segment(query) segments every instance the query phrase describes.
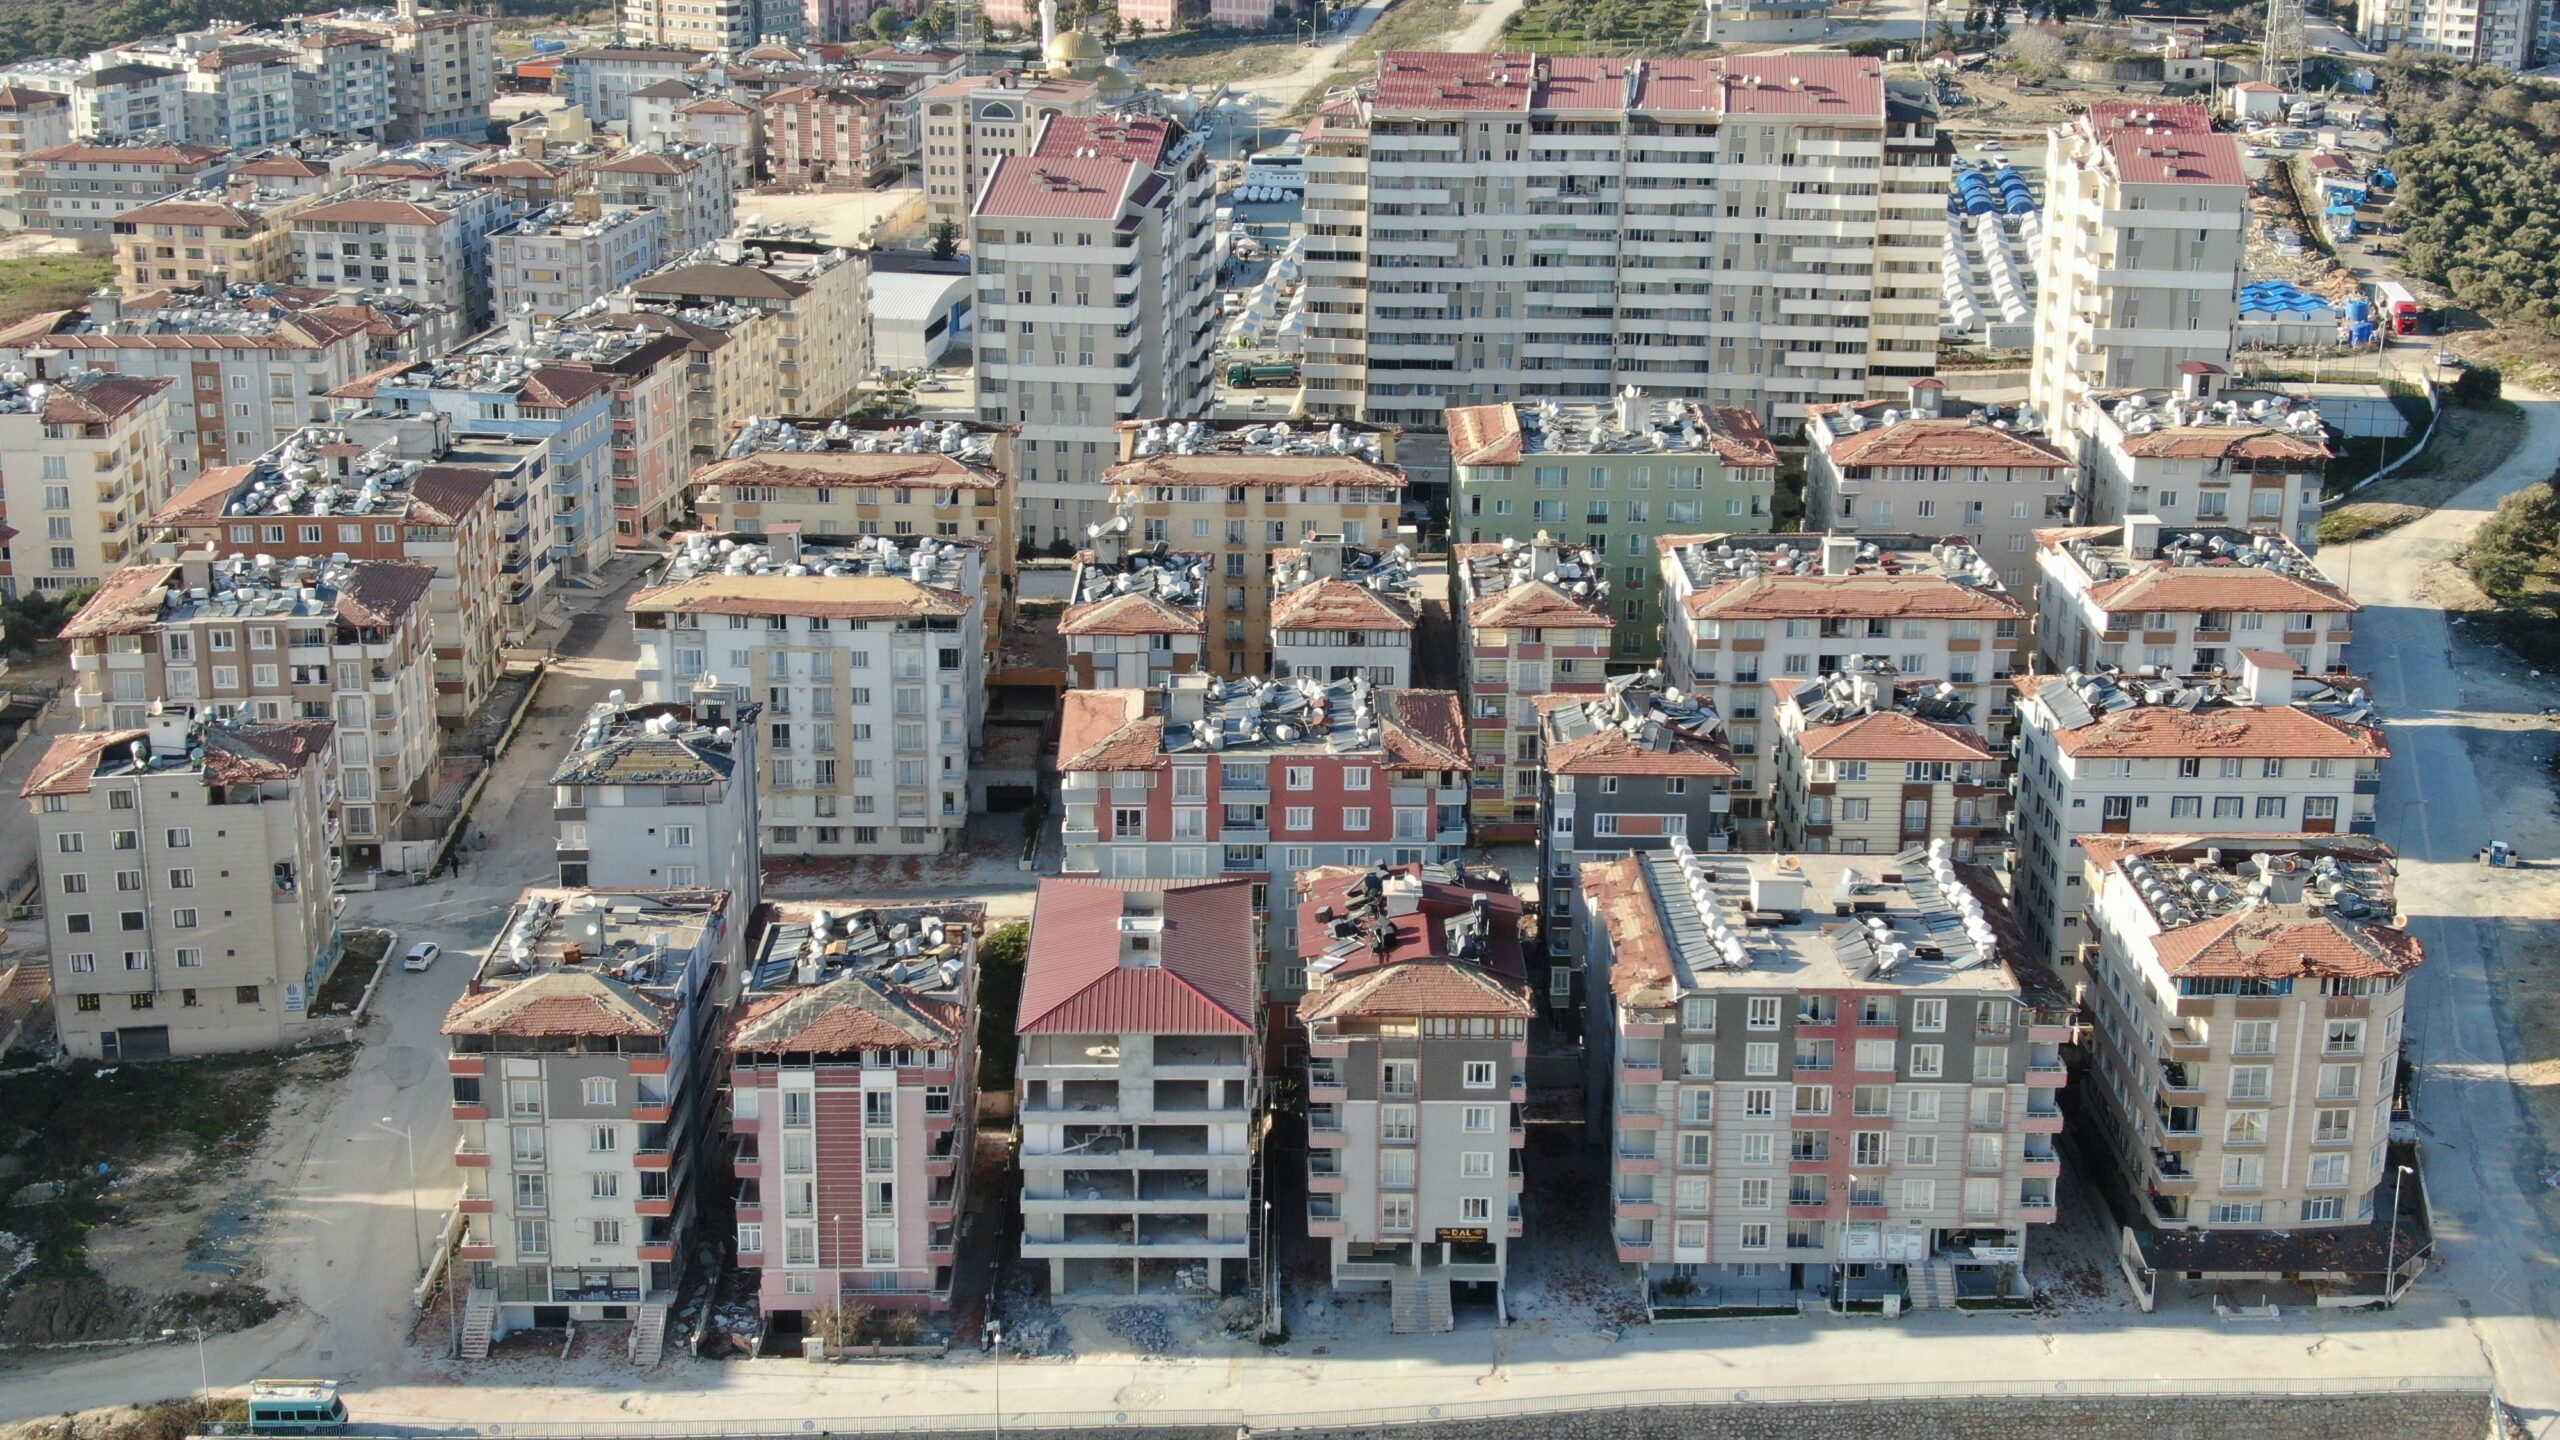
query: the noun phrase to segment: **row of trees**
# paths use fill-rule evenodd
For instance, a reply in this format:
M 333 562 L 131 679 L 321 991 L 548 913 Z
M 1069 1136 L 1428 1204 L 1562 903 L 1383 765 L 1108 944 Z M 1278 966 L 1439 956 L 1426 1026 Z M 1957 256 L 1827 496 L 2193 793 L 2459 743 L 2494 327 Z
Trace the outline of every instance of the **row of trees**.
M 2447 289 L 2458 304 L 2492 318 L 2560 333 L 2560 100 L 2499 70 L 2408 62 L 2385 72 L 2382 91 L 2401 141 L 2389 159 L 2399 181 L 2394 213 L 2406 227 L 2404 257 L 2410 271 Z

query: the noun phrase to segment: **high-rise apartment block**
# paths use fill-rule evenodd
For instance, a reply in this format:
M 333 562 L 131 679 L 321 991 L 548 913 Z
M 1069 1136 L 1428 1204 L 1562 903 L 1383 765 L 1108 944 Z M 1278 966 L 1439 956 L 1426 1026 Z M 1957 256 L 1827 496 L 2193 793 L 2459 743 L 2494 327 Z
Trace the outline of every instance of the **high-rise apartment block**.
M 2350 1294 L 2397 1293 L 2426 1268 L 2422 1188 L 2395 1173 L 2391 1128 L 2401 1069 L 2407 984 L 2424 951 L 2396 914 L 2394 853 L 2370 838 L 2236 834 L 2210 828 L 2154 838 L 2094 837 L 2088 844 L 2084 902 L 2090 921 L 2087 1062 L 2093 1134 L 2081 1138 L 2082 1153 L 2106 1153 L 2147 1224 L 2125 1227 L 2126 1263 L 2144 1310 L 2157 1303 L 2161 1282 L 2189 1272 L 2316 1283 Z
M 970 762 L 984 719 L 988 646 L 984 548 L 967 541 L 850 537 L 838 544 L 788 530 L 754 537 L 688 532 L 673 552 L 665 582 L 631 597 L 644 699 L 691 702 L 704 723 L 732 724 L 740 706 L 762 703 L 760 815 L 766 851 L 775 854 L 935 854 L 956 846 L 971 807 Z
M 402 0 L 394 7 L 350 9 L 315 18 L 334 28 L 358 30 L 383 36 L 391 47 L 392 114 L 387 138 L 398 143 L 431 140 L 480 141 L 485 135 L 492 101 L 497 97 L 495 40 L 498 23 L 494 15 L 424 9 L 411 0 Z
M 1629 384 L 1659 398 L 1750 409 L 1779 437 L 1793 437 L 1810 405 L 1865 398 L 1878 378 L 1927 374 L 1934 367 L 1946 162 L 1926 103 L 1889 99 L 1880 61 L 1843 55 L 1793 54 L 1667 59 L 1386 52 L 1374 83 L 1327 100 L 1308 133 L 1307 402 L 1315 413 L 1443 429 L 1445 410 L 1527 396 L 1603 402 Z
M 1023 1259 L 1047 1264 L 1050 1296 L 1093 1300 L 1225 1293 L 1228 1270 L 1253 1254 L 1253 1175 L 1262 1085 L 1262 1025 L 1254 974 L 1261 955 L 1253 885 L 1243 879 L 1141 887 L 1122 880 L 1050 878 L 1039 885 L 1016 1025 Z
M 2037 249 L 2036 321 L 2029 407 L 2049 425 L 2063 428 L 2091 393 L 2177 384 L 2180 362 L 2229 363 L 2251 207 L 2249 185 L 2235 136 L 2215 131 L 2203 105 L 2102 102 L 2049 134 L 2044 165 L 2044 244 Z
M 1997 883 L 1955 865 L 1944 845 L 1882 857 L 1702 855 L 1678 843 L 1673 849 L 1584 866 L 1588 1102 L 1610 1145 L 1608 1196 L 1619 1259 L 1640 1266 L 1656 1304 L 1707 1288 L 1852 1296 L 1901 1292 L 1892 1267 L 1901 1266 L 1914 1304 L 1944 1309 L 2022 1272 L 2029 1226 L 2055 1220 L 2063 1044 L 2071 1039 L 2071 999 L 2049 970 L 2022 952 L 2005 925 Z
M 1060 77 L 1036 77 L 1003 70 L 995 75 L 952 78 L 921 91 L 910 100 L 921 149 L 917 161 L 931 221 L 966 225 L 979 190 L 1001 157 L 1027 155 L 1051 116 L 1091 117 L 1100 103 L 1094 81 Z
M 67 1055 L 111 1063 L 290 1045 L 310 1035 L 309 1004 L 342 948 L 331 908 L 338 824 L 332 724 L 327 719 L 237 724 L 205 722 L 178 706 L 156 709 L 146 725 L 55 736 L 22 791 L 33 812 L 58 1032 Z
M 2550 40 L 2550 8 L 2514 0 L 2359 0 L 2353 15 L 2358 38 L 2375 51 L 2404 50 L 2518 72 L 2544 59 Z
M 1143 417 L 1190 416 L 1210 410 L 1216 297 L 1213 172 L 1201 137 L 1166 119 L 1056 116 L 1047 120 L 1027 155 L 999 157 L 971 207 L 970 249 L 977 279 L 977 400 L 983 420 L 1019 424 L 1024 536 L 1039 542 L 1077 538 L 1104 513 L 1106 469 L 1120 458 L 1116 426 Z
M 1522 1236 L 1528 1027 L 1535 1009 L 1523 985 L 1519 900 L 1493 875 L 1419 866 L 1316 870 L 1301 875 L 1296 963 L 1307 972 L 1297 1016 L 1307 1034 L 1308 1233 L 1329 1242 L 1332 1284 L 1341 1289 L 1386 1288 L 1393 1332 L 1430 1332 L 1453 1328 L 1453 1286 L 1489 1287 L 1498 1314 L 1511 1243 Z
M 1683 401 L 1651 401 L 1630 386 L 1609 403 L 1528 401 L 1451 408 L 1447 415 L 1453 479 L 1451 535 L 1468 543 L 1529 542 L 1541 533 L 1580 539 L 1616 586 L 1612 663 L 1624 669 L 1659 654 L 1661 621 L 1655 540 L 1664 534 L 1694 534 L 1706 528 L 1746 532 L 1773 524 L 1779 455 L 1749 410 Z
M 596 161 L 589 169 L 591 183 L 603 205 L 651 208 L 659 215 L 664 231 L 659 252 L 669 260 L 688 255 L 728 235 L 734 225 L 736 181 L 732 160 L 718 145 L 693 142 L 668 142 L 657 148 L 633 150 Z
M 2343 694 L 2315 680 L 2299 698 L 2296 669 L 2283 655 L 2243 651 L 2236 677 L 2072 671 L 2022 682 L 2017 715 L 2019 734 L 2018 853 L 2013 877 L 2015 904 L 2027 938 L 2056 960 L 2068 959 L 2088 943 L 2081 841 L 2092 834 L 2173 834 L 2207 829 L 2232 834 L 2371 833 L 2382 765 L 2391 748 L 2358 691 Z
M 635 45 L 671 47 L 700 52 L 713 51 L 744 52 L 769 39 L 797 46 L 807 34 L 805 0 L 725 0 L 707 5 L 675 3 L 671 0 L 621 0 L 619 33 Z
M 379 292 L 458 309 L 476 329 L 493 317 L 489 235 L 513 221 L 516 207 L 502 192 L 481 186 L 453 187 L 434 181 L 389 182 L 346 194 L 296 212 L 292 218 L 299 279 L 312 286 L 355 292 Z
M 737 238 L 718 241 L 710 258 L 673 263 L 634 282 L 629 288 L 640 303 L 678 311 L 732 306 L 766 313 L 777 378 L 777 410 L 752 413 L 831 417 L 847 408 L 872 363 L 867 299 L 868 260 L 860 253 L 804 239 L 741 230 Z

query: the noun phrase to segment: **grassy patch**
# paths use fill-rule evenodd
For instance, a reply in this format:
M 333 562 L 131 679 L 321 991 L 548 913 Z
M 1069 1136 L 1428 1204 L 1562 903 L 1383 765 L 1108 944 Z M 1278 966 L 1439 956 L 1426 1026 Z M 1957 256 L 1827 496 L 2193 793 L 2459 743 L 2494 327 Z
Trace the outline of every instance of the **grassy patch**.
M 2506 460 L 2521 442 L 2524 429 L 2523 411 L 2512 402 L 2500 398 L 2477 405 L 2448 406 L 2427 449 L 2402 469 L 2357 494 L 2358 503 L 2402 504 L 2434 509 Z M 2392 443 L 2398 448 L 2411 443 L 2405 440 Z M 2370 447 L 2377 442 L 2357 442 Z
M 8 324 L 42 312 L 72 308 L 84 302 L 91 292 L 113 281 L 112 262 L 102 257 L 74 254 L 55 254 L 0 261 L 0 324 Z
M 1286 120 L 1311 117 L 1327 91 L 1374 76 L 1379 54 L 1394 50 L 1447 48 L 1450 36 L 1466 27 L 1469 19 L 1468 7 L 1460 0 L 1396 0 L 1360 39 L 1347 48 L 1333 72 L 1280 118 Z
M 1303 62 L 1308 53 L 1298 41 L 1285 34 L 1269 38 L 1245 38 L 1232 35 L 1185 34 L 1158 40 L 1127 43 L 1119 47 L 1124 57 L 1134 60 L 1140 79 L 1158 86 L 1204 86 L 1282 75 Z
M 379 928 L 346 931 L 341 957 L 322 984 L 312 1004 L 313 1012 L 321 1014 L 352 1013 L 378 968 L 385 963 L 392 934 Z
M 997 927 L 982 941 L 979 952 L 979 1082 L 982 1090 L 1009 1092 L 1012 1088 L 1019 1041 L 1015 1028 L 1029 940 L 1029 925 L 1017 922 Z
M 2387 532 L 2418 518 L 2428 512 L 2416 505 L 2357 503 L 2340 507 L 2323 515 L 2318 527 L 2318 538 L 2322 544 L 2346 543 Z
M 1683 0 L 1529 0 L 1506 25 L 1502 43 L 1506 49 L 1532 49 L 1542 54 L 1638 53 L 1656 55 L 1678 51 L 1699 9 Z

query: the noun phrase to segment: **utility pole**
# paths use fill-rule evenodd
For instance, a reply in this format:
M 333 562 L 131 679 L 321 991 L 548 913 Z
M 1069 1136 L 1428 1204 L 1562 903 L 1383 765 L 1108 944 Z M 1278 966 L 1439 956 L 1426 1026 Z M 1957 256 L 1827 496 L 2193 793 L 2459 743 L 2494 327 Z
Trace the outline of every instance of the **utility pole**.
M 2262 43 L 2261 78 L 2285 91 L 2289 98 L 2300 91 L 2302 82 L 2302 57 L 2305 43 L 2303 38 L 2301 0 L 2268 0 L 2265 32 Z

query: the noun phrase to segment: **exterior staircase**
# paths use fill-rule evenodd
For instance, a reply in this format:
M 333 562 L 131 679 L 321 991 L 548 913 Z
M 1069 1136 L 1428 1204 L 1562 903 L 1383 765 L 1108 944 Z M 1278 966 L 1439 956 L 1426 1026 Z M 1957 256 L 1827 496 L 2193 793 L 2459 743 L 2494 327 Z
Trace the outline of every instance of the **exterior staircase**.
M 654 1367 L 663 1357 L 669 1308 L 663 1303 L 651 1302 L 640 1305 L 635 1311 L 631 1346 L 633 1363 L 642 1368 Z
M 488 1357 L 498 1318 L 498 1306 L 493 1292 L 475 1287 L 467 1293 L 463 1317 L 461 1337 L 461 1358 L 471 1361 L 482 1361 Z
M 1449 1279 L 1443 1267 L 1426 1266 L 1414 1271 L 1399 1270 L 1390 1280 L 1390 1330 L 1399 1334 L 1444 1333 L 1454 1329 L 1454 1317 Z
M 1951 1310 L 1957 1308 L 1958 1289 L 1954 1267 L 1935 1260 L 1910 1268 L 1908 1272 L 1913 1309 L 1921 1310 Z

